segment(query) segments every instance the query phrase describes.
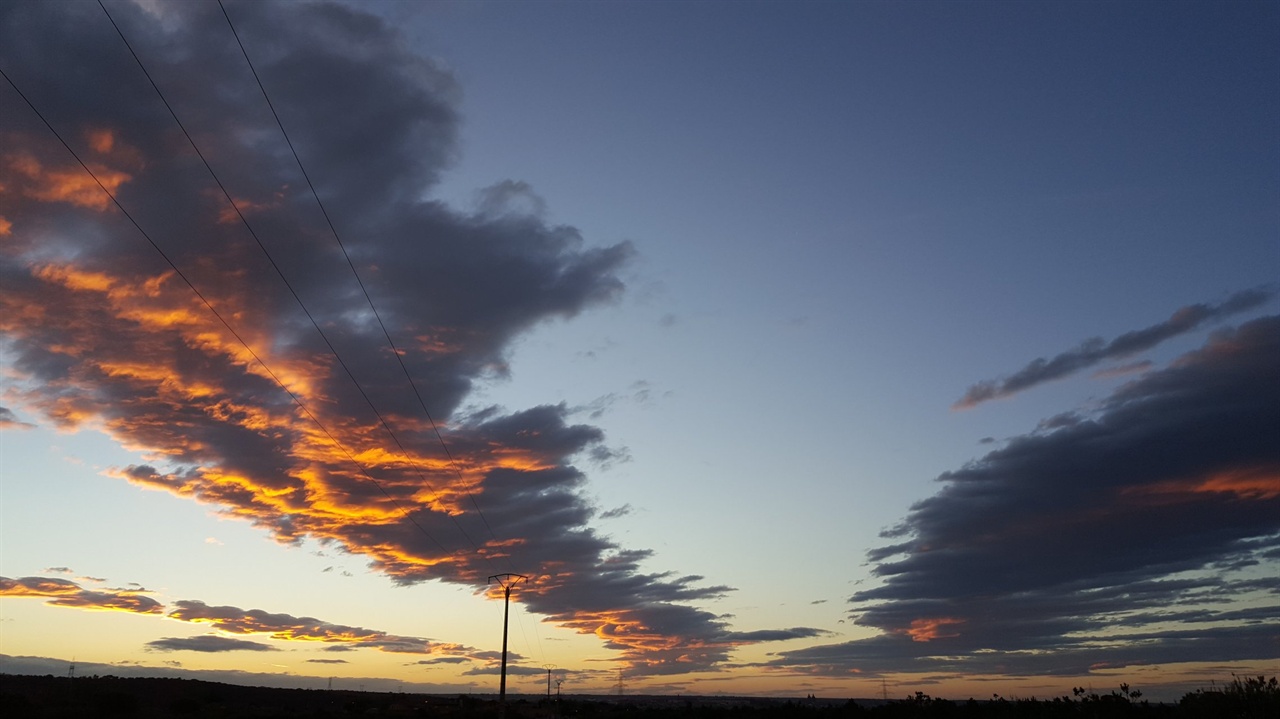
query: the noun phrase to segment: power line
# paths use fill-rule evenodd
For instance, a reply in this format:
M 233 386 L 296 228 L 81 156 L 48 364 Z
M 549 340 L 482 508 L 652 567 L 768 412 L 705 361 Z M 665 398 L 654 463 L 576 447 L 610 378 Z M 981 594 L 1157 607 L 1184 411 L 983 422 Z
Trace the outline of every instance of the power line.
M 413 517 L 394 496 L 390 494 L 328 429 L 253 349 L 185 274 L 124 207 L 114 193 L 109 190 L 26 95 L 0 67 L 0 74 L 64 147 L 124 216 L 159 254 L 180 279 L 185 283 L 202 303 L 246 350 L 271 378 L 333 443 L 361 472 L 366 479 L 374 484 L 411 523 L 447 555 L 449 551 L 418 522 Z
M 460 468 L 442 435 L 405 363 L 401 352 L 395 343 L 353 261 L 298 154 L 280 117 L 222 1 L 217 0 L 219 6 L 255 80 L 322 214 L 386 339 L 421 408 L 458 478 L 465 485 Z M 497 537 L 471 491 L 465 491 L 468 497 L 491 537 L 497 541 Z
M 99 5 L 145 76 L 236 214 L 250 235 L 300 307 L 330 351 L 397 447 L 427 488 L 439 498 L 440 493 L 427 479 L 422 470 L 400 441 L 381 412 L 377 408 L 342 357 L 288 279 L 281 268 L 252 227 L 245 216 L 164 95 L 131 44 L 101 0 L 97 0 Z M 455 526 L 473 547 L 478 555 L 486 564 L 490 564 L 489 559 L 453 514 L 445 510 L 445 514 L 450 517 Z
M 249 54 L 222 0 L 216 1 L 265 101 L 330 231 L 360 288 L 395 358 L 417 401 L 462 487 L 465 494 L 491 537 L 497 542 L 497 536 L 472 492 L 468 490 L 459 465 L 428 408 L 417 384 L 405 364 L 402 353 L 396 344 L 348 251 L 310 176 Z M 539 655 L 545 657 L 536 621 L 534 631 Z M 525 644 L 529 645 L 519 613 L 517 618 Z M 505 559 L 508 568 L 515 571 L 509 554 Z

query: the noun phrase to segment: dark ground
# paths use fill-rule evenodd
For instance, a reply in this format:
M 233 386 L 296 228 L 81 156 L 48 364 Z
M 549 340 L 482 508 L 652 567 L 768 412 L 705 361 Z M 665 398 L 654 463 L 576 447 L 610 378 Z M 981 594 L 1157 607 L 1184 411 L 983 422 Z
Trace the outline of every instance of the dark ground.
M 1178 704 L 1149 704 L 1127 688 L 1105 695 L 1079 693 L 1054 700 L 992 700 L 960 702 L 932 699 L 924 695 L 887 703 L 877 700 L 801 700 L 716 697 L 567 697 L 561 701 L 509 699 L 506 714 L 509 719 L 525 719 L 569 717 L 623 719 L 663 718 L 732 719 L 872 717 L 878 719 L 917 717 L 995 718 L 1042 717 L 1123 717 L 1237 719 L 1280 719 L 1280 685 L 1260 678 L 1237 679 L 1221 691 L 1188 693 Z M 251 687 L 184 679 L 150 678 L 24 676 L 0 674 L 0 715 L 7 719 L 123 717 L 238 717 L 499 717 L 498 703 L 491 698 L 455 696 Z

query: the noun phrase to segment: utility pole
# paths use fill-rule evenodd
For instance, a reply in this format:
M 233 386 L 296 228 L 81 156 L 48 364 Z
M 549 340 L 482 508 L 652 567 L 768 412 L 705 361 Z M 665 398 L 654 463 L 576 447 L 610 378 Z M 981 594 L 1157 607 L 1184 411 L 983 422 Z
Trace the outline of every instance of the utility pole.
M 553 664 L 544 664 L 543 666 L 547 671 L 547 698 L 550 699 L 551 695 L 552 669 L 558 668 Z
M 488 576 L 488 583 L 492 583 L 496 580 L 503 589 L 504 595 L 504 611 L 501 670 L 499 706 L 499 719 L 505 719 L 505 705 L 508 635 L 509 600 L 512 588 L 520 581 L 527 580 L 527 576 L 511 573 Z

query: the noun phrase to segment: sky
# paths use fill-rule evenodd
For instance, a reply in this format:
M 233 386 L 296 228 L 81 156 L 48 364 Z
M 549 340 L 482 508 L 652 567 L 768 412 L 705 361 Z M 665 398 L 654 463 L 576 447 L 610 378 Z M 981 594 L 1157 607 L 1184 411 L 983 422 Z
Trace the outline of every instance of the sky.
M 502 637 L 502 575 L 523 575 L 511 591 L 510 690 L 539 694 L 551 673 L 566 692 L 875 696 L 1055 696 L 1127 683 L 1163 699 L 1236 675 L 1280 674 L 1280 46 L 1280 15 L 1273 3 L 245 2 L 78 1 L 0 5 L 0 432 L 0 672 L 167 675 L 284 686 L 496 693 Z

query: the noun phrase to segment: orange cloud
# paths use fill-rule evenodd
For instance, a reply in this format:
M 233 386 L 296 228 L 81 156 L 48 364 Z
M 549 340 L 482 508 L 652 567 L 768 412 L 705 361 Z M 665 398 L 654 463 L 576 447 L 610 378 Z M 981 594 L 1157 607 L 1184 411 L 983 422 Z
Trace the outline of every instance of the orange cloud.
M 163 612 L 163 604 L 139 591 L 127 590 L 85 590 L 73 581 L 46 577 L 27 577 L 16 579 L 0 577 L 0 596 L 45 597 L 49 605 L 96 610 L 108 610 L 147 614 L 158 614 Z
M 454 643 L 437 643 L 425 638 L 394 635 L 382 631 L 336 624 L 313 618 L 254 610 L 244 610 L 231 606 L 211 606 L 200 601 L 182 600 L 166 616 L 171 619 L 198 624 L 207 624 L 220 631 L 232 634 L 264 634 L 281 641 L 306 641 L 348 646 L 352 648 L 374 648 L 384 652 L 482 658 L 484 654 L 471 647 Z M 46 598 L 49 605 L 90 610 L 110 610 L 153 615 L 164 614 L 164 606 L 147 595 L 145 590 L 110 589 L 97 591 L 84 589 L 74 581 L 47 577 L 27 577 L 15 579 L 0 576 L 0 596 Z
M 915 642 L 927 642 L 935 639 L 959 636 L 959 632 L 942 633 L 942 629 L 947 626 L 963 624 L 965 619 L 946 617 L 924 618 L 913 620 L 909 628 L 903 631 Z
M 26 577 L 15 580 L 5 577 L 0 577 L 0 596 L 21 596 L 50 597 L 68 595 L 81 591 L 80 586 L 73 581 L 55 578 L 35 577 Z
M 94 151 L 102 154 L 106 154 L 111 152 L 115 144 L 115 140 L 114 133 L 108 129 L 99 129 L 95 130 L 91 130 L 86 133 L 91 147 Z
M 429 118 L 394 111 L 369 139 L 392 144 L 352 158 L 388 173 L 343 172 L 331 177 L 338 226 L 351 228 L 354 263 L 365 269 L 409 371 L 440 419 L 450 445 L 442 450 L 432 425 L 405 396 L 406 388 L 387 350 L 371 348 L 371 313 L 364 308 L 318 219 L 287 208 L 280 180 L 296 172 L 260 147 L 276 126 L 256 122 L 241 101 L 259 102 L 229 85 L 205 92 L 209 155 L 236 174 L 227 178 L 247 216 L 271 215 L 257 230 L 362 385 L 354 389 L 243 229 L 229 226 L 225 198 L 200 194 L 186 150 L 174 151 L 170 118 L 151 116 L 115 126 L 90 102 L 65 119 L 74 144 L 109 192 L 126 191 L 122 202 L 235 332 L 229 332 L 190 291 L 113 212 L 103 190 L 44 136 L 9 131 L 0 154 L 4 218 L 18 227 L 22 242 L 4 241 L 5 268 L 21 280 L 0 286 L 0 324 L 6 345 L 22 356 L 23 408 L 64 429 L 93 425 L 155 464 L 114 470 L 132 483 L 174 493 L 251 522 L 282 543 L 314 538 L 370 558 L 376 567 L 403 584 L 434 579 L 482 587 L 493 559 L 526 552 L 509 563 L 534 574 L 542 557 L 566 558 L 568 568 L 536 595 L 543 614 L 624 604 L 616 613 L 586 612 L 577 627 L 641 654 L 649 648 L 685 659 L 720 651 L 686 635 L 720 636 L 724 625 L 713 614 L 670 603 L 698 599 L 686 580 L 642 573 L 632 559 L 616 564 L 617 544 L 588 525 L 594 512 L 572 458 L 601 444 L 604 434 L 595 426 L 569 426 L 567 407 L 459 413 L 479 381 L 506 370 L 506 357 L 519 335 L 544 320 L 570 316 L 619 296 L 630 246 L 581 247 L 575 231 L 531 217 L 517 225 L 486 213 L 465 214 L 400 189 L 418 186 L 435 172 L 431 157 L 405 162 L 397 140 Z M 415 60 L 404 73 L 398 56 L 370 64 L 398 93 L 446 110 L 450 103 Z M 432 113 L 441 148 L 451 144 L 452 112 Z M 366 389 L 401 439 L 391 440 L 360 395 Z M 148 138 L 146 157 L 128 144 L 129 137 Z M 146 197 L 127 191 L 145 182 Z
M 34 328 L 54 328 L 43 347 L 75 362 L 73 371 L 26 401 L 65 430 L 93 423 L 128 448 L 144 451 L 174 468 L 131 467 L 108 472 L 136 484 L 219 506 L 225 515 L 248 520 L 286 543 L 307 535 L 369 557 L 377 569 L 402 582 L 436 578 L 482 586 L 494 563 L 526 549 L 529 536 L 497 536 L 477 522 L 474 504 L 500 480 L 524 493 L 523 486 L 557 488 L 571 472 L 556 434 L 564 426 L 537 420 L 487 433 L 464 427 L 454 432 L 449 457 L 440 452 L 431 426 L 420 415 L 392 415 L 397 432 L 412 439 L 397 447 L 376 420 L 331 396 L 335 361 L 329 355 L 299 350 L 280 338 L 272 311 L 235 271 L 212 274 L 219 279 L 201 290 L 242 333 L 252 352 L 227 332 L 170 270 L 159 273 L 50 260 L 27 269 L 39 285 L 35 303 L 15 294 L 0 311 L 5 330 L 24 335 Z M 595 636 L 637 668 L 710 666 L 743 642 L 725 638 L 714 615 L 651 600 L 623 599 L 632 608 L 554 614 L 553 622 Z M 349 634 L 318 624 L 313 628 L 285 627 L 269 633 L 282 639 L 333 642 L 404 652 L 433 652 L 425 640 L 380 634 Z M 550 572 L 528 595 L 551 607 L 593 567 L 579 559 L 569 568 Z M 151 612 L 148 598 L 76 594 L 69 594 L 59 605 Z M 453 347 L 440 338 L 451 334 L 437 328 L 422 354 L 437 357 L 463 351 L 467 337 Z M 674 630 L 653 619 L 671 610 L 687 610 L 693 631 Z M 276 377 L 326 425 L 324 430 L 274 386 Z M 225 631 L 259 631 L 242 618 L 238 625 L 224 618 L 214 624 Z M 467 542 L 458 541 L 459 521 L 469 521 Z M 119 151 L 119 142 L 95 139 L 105 151 Z M 407 510 L 430 535 L 428 539 L 403 515 Z M 271 365 L 270 374 L 253 356 L 254 351 Z
M 8 167 L 22 179 L 26 180 L 23 195 L 43 202 L 62 202 L 97 210 L 105 210 L 113 203 L 94 179 L 77 166 L 60 169 L 47 169 L 31 155 L 19 155 L 8 158 Z M 115 194 L 120 186 L 132 179 L 131 175 L 93 162 L 89 167 L 108 191 Z
M 235 208 L 226 203 L 220 211 L 217 220 L 219 224 L 235 224 L 240 222 L 241 215 L 247 216 L 255 212 L 271 208 L 274 203 L 259 203 L 245 198 L 234 198 Z
M 482 586 L 492 562 L 524 549 L 528 536 L 497 536 L 476 525 L 473 503 L 493 486 L 495 476 L 514 486 L 554 481 L 566 469 L 554 438 L 539 425 L 492 437 L 462 429 L 450 443 L 456 464 L 441 454 L 427 424 L 417 416 L 392 419 L 398 430 L 418 436 L 401 451 L 372 418 L 357 415 L 328 395 L 333 362 L 328 356 L 293 351 L 273 337 L 270 323 L 253 323 L 261 311 L 253 295 L 219 297 L 217 285 L 208 294 L 233 317 L 276 374 L 327 426 L 327 433 L 276 389 L 266 370 L 198 304 L 171 273 L 130 275 L 67 263 L 47 263 L 29 269 L 54 300 L 12 307 L 41 307 L 40 322 L 14 323 L 11 331 L 24 334 L 34 326 L 58 328 L 49 349 L 76 361 L 73 374 L 29 403 L 64 428 L 96 423 L 125 445 L 172 461 L 175 469 L 132 468 L 110 472 L 136 484 L 216 505 L 227 515 L 247 519 L 286 543 L 308 535 L 365 555 L 385 574 L 405 582 L 436 578 Z M 713 635 L 721 630 L 712 615 L 693 614 L 691 631 L 654 626 L 668 606 L 624 598 L 638 608 L 554 614 L 552 621 L 598 638 L 639 671 L 667 671 L 666 667 L 703 668 L 722 660 L 742 641 L 696 635 L 708 621 Z M 420 639 L 308 620 L 284 626 L 246 612 L 239 617 L 197 618 L 187 609 L 170 613 L 171 618 L 208 624 L 231 633 L 263 633 L 282 640 L 313 641 L 392 652 L 429 654 L 458 651 Z M 112 593 L 91 594 L 73 587 L 60 597 L 44 595 L 61 606 L 154 613 L 162 610 L 150 597 Z M 581 581 L 574 573 L 592 569 L 580 560 L 570 568 L 554 569 L 528 596 L 549 597 Z M 461 544 L 452 521 L 469 520 L 473 544 Z M 442 545 L 424 537 L 402 514 L 408 509 Z M 250 447 L 268 462 L 241 459 L 241 447 Z M 352 457 L 380 482 L 381 490 L 367 479 Z M 336 446 L 328 433 L 340 438 L 345 447 Z
M 1258 501 L 1273 500 L 1280 496 L 1280 469 L 1272 467 L 1254 467 L 1219 472 L 1207 477 L 1166 481 L 1127 489 L 1124 494 L 1145 497 L 1148 501 L 1165 502 L 1189 501 L 1199 495 L 1209 494 L 1232 495 L 1238 500 Z

